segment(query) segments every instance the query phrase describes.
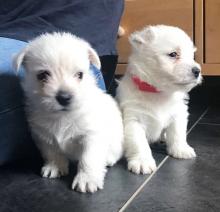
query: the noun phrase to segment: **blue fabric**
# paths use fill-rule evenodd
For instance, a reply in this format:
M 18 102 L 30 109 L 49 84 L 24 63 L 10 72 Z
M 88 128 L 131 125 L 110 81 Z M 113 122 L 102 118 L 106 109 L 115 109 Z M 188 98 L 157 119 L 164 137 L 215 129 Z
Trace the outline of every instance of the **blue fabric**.
M 12 61 L 14 56 L 23 48 L 28 44 L 25 42 L 12 39 L 0 37 L 0 74 L 4 73 L 11 74 L 15 75 L 15 72 L 12 66 Z
M 95 77 L 98 87 L 102 89 L 102 90 L 106 92 L 106 88 L 102 73 L 101 72 L 97 67 L 92 64 L 90 65 L 90 69 L 93 73 Z
M 28 43 L 12 39 L 4 38 L 0 38 L 0 165 L 10 162 L 14 160 L 32 156 L 37 151 L 34 145 L 29 132 L 28 127 L 25 116 L 24 107 L 24 101 L 22 89 L 20 85 L 20 79 L 22 78 L 23 70 L 19 71 L 19 78 L 13 70 L 12 65 L 12 60 L 14 55 L 27 45 Z M 105 86 L 101 71 L 97 69 L 94 65 L 91 65 L 90 68 L 96 78 L 97 84 L 101 89 L 105 91 Z
M 117 55 L 116 46 L 118 28 L 124 5 L 124 0 L 46 0 L 0 0 L 0 37 L 6 37 L 24 41 L 28 41 L 45 32 L 63 31 L 75 34 L 87 40 L 96 50 L 100 56 L 107 55 Z

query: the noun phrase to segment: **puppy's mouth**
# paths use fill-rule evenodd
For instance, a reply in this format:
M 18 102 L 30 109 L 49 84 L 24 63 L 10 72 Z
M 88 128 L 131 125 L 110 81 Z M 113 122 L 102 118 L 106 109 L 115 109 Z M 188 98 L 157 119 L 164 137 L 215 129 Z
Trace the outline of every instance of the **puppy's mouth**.
M 173 83 L 176 85 L 183 86 L 191 85 L 192 84 L 196 84 L 196 82 L 181 82 L 177 83 Z
M 70 109 L 68 108 L 63 108 L 59 109 L 50 109 L 49 112 L 52 113 L 57 114 L 70 112 Z
M 174 83 L 175 85 L 182 86 L 186 86 L 199 84 L 199 81 L 197 80 L 192 80 L 194 81 L 182 82 L 178 82 Z
M 62 108 L 58 111 L 65 112 L 69 112 L 70 110 L 70 108 L 64 107 Z
M 50 112 L 55 113 L 61 113 L 65 112 L 69 112 L 72 110 L 68 107 L 61 107 L 63 108 L 58 108 L 50 110 Z

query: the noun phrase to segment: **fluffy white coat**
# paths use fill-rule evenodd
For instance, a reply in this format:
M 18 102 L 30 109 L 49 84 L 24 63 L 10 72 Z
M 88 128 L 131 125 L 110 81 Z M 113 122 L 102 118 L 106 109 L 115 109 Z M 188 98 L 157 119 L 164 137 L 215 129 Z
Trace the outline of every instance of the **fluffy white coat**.
M 111 166 L 117 162 L 122 155 L 123 131 L 123 125 L 120 111 L 116 103 L 111 96 L 105 93 L 97 87 L 94 77 L 89 70 L 90 62 L 100 69 L 100 62 L 97 54 L 87 42 L 69 33 L 55 33 L 51 34 L 44 34 L 31 41 L 26 48 L 19 53 L 15 60 L 15 65 L 18 70 L 21 64 L 25 69 L 25 76 L 23 86 L 27 99 L 27 111 L 28 119 L 33 137 L 43 156 L 45 163 L 42 169 L 42 176 L 53 178 L 68 174 L 68 159 L 79 160 L 78 165 L 78 171 L 73 181 L 72 188 L 82 192 L 93 192 L 103 188 L 104 179 L 106 171 L 106 166 Z M 57 98 L 59 91 L 63 91 L 72 97 L 71 102 L 67 106 L 59 104 Z
M 191 40 L 187 34 L 179 28 L 170 26 L 158 25 L 156 26 L 149 26 L 140 31 L 134 32 L 129 38 L 132 48 L 132 52 L 130 56 L 127 70 L 124 76 L 120 82 L 117 91 L 117 97 L 123 114 L 125 139 L 125 154 L 128 161 L 128 169 L 137 174 L 141 173 L 145 174 L 150 173 L 156 169 L 156 164 L 151 152 L 149 144 L 158 141 L 163 134 L 165 134 L 168 154 L 176 158 L 183 158 L 185 159 L 195 157 L 196 155 L 192 147 L 187 144 L 186 135 L 188 114 L 187 109 L 188 97 L 187 92 L 191 90 L 196 85 L 201 82 L 200 65 L 194 61 L 194 53 L 195 49 Z M 134 76 L 156 88 L 160 93 L 154 93 L 140 90 L 132 80 Z

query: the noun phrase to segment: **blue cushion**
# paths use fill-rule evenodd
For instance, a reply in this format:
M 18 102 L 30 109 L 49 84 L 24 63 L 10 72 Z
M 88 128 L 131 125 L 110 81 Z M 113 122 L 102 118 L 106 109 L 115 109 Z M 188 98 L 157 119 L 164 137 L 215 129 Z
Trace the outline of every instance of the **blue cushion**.
M 17 76 L 13 70 L 12 65 L 12 60 L 13 56 L 19 52 L 23 48 L 28 44 L 28 43 L 12 39 L 4 38 L 0 37 L 0 103 L 0 165 L 2 165 L 15 160 L 25 158 L 36 155 L 36 149 L 29 132 L 27 122 L 25 118 L 24 107 L 24 101 L 22 89 L 20 85 L 20 81 L 23 74 L 23 70 L 19 71 L 19 76 Z M 94 75 L 96 79 L 98 86 L 105 91 L 105 86 L 103 78 L 100 70 L 98 70 L 95 66 L 91 65 L 90 68 Z

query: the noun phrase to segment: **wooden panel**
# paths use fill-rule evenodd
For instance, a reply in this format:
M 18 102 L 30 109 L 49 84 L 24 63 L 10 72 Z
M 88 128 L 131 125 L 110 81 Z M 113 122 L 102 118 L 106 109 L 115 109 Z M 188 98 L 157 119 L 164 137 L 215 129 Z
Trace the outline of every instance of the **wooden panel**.
M 203 75 L 214 76 L 220 76 L 220 64 L 202 64 L 202 73 Z
M 116 70 L 115 74 L 118 75 L 123 75 L 125 73 L 127 66 L 127 64 L 117 64 Z
M 195 44 L 197 48 L 196 55 L 195 53 L 195 58 L 198 63 L 203 64 L 204 62 L 204 54 L 203 50 L 204 48 L 203 43 L 204 35 L 203 37 L 204 28 L 203 30 L 204 22 L 204 7 L 203 0 L 195 0 L 195 10 L 194 8 L 195 16 L 194 14 L 195 19 L 194 24 L 195 22 L 195 36 L 194 34 L 195 40 Z
M 204 1 L 205 5 L 205 63 L 220 63 L 220 22 L 219 24 L 220 18 L 220 0 L 207 0 L 209 1 Z
M 162 24 L 178 26 L 184 30 L 191 36 L 193 36 L 193 0 L 134 0 L 126 0 L 125 3 L 125 9 L 124 14 L 122 18 L 121 25 L 125 30 L 125 35 L 118 39 L 119 63 L 126 63 L 130 50 L 130 46 L 128 43 L 128 36 L 132 31 L 138 30 L 147 25 Z
M 220 26 L 217 22 L 218 17 L 215 21 L 212 16 L 220 16 L 220 13 L 218 14 L 217 15 L 213 4 L 216 3 L 212 0 L 207 1 L 201 0 L 195 0 L 195 44 L 197 47 L 196 57 L 196 61 L 200 63 L 202 67 L 202 74 L 204 75 L 215 76 L 220 75 L 220 63 L 215 62 L 220 60 L 220 56 L 216 56 L 219 52 L 216 53 L 216 51 L 220 51 L 218 46 L 216 45 L 219 45 L 220 40 L 220 37 L 216 36 L 219 32 L 220 28 Z M 212 24 L 216 24 L 214 26 L 210 26 L 210 22 L 212 20 Z M 213 8 L 215 12 L 212 13 Z M 213 23 L 214 20 L 215 23 Z M 211 20 L 210 18 L 211 15 Z

